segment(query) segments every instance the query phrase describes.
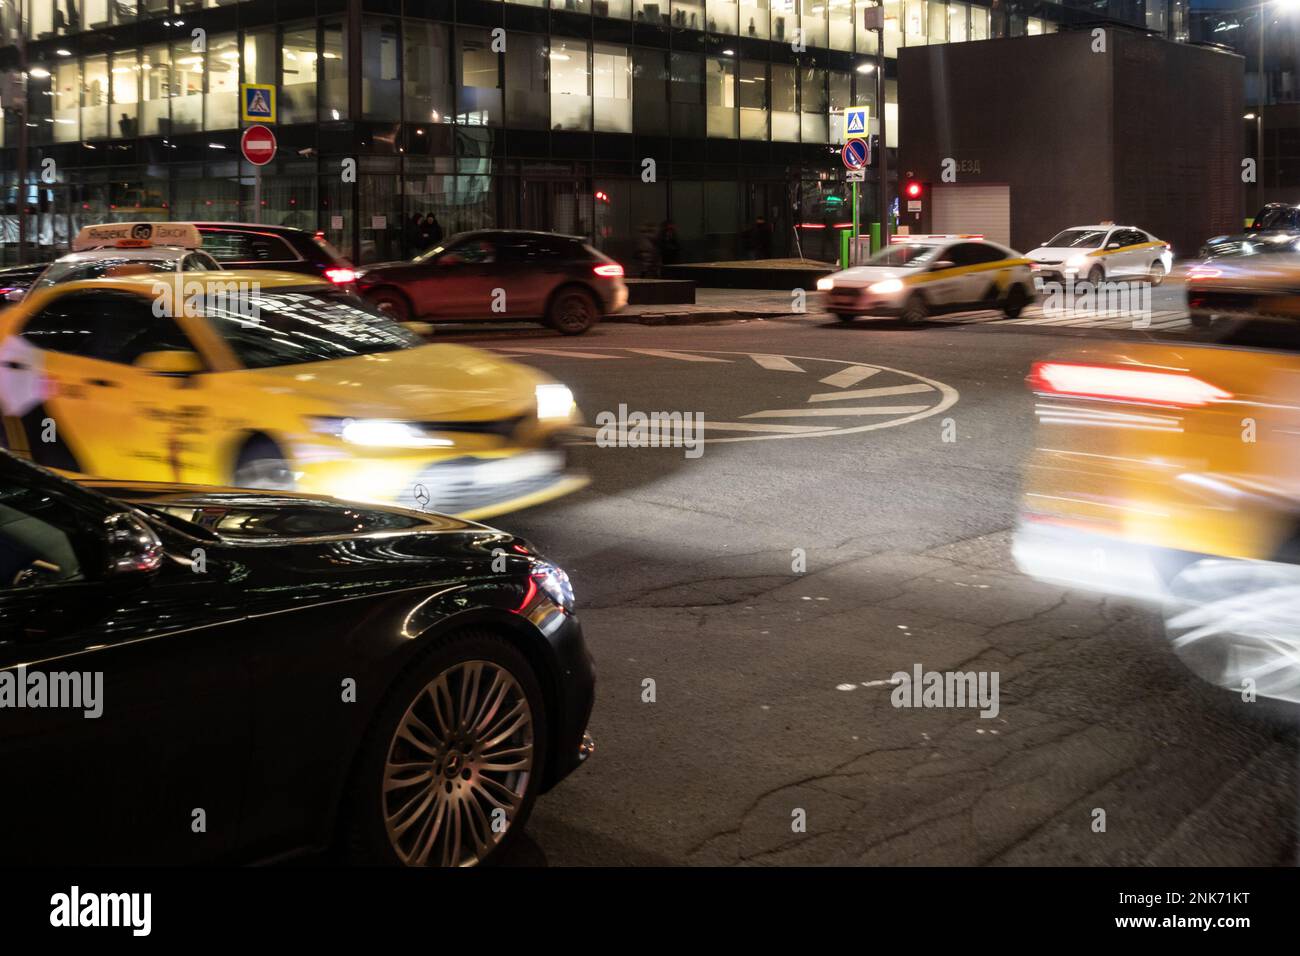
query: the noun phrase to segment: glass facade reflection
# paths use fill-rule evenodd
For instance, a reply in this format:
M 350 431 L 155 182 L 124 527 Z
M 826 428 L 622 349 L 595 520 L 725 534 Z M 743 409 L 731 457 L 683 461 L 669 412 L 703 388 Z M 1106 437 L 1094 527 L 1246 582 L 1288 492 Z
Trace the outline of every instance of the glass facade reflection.
M 490 225 L 582 232 L 616 256 L 632 259 L 640 230 L 674 218 L 687 259 L 745 256 L 748 227 L 760 214 L 774 224 L 776 255 L 791 251 L 798 226 L 834 226 L 845 188 L 835 148 L 844 107 L 867 104 L 876 118 L 875 33 L 862 26 L 867 0 L 234 0 L 28 0 L 26 22 L 18 24 L 16 0 L 0 0 L 0 58 L 17 67 L 16 31 L 24 36 L 28 66 L 26 183 L 18 187 L 18 111 L 7 110 L 0 143 L 4 212 L 0 259 L 14 261 L 18 203 L 29 209 L 32 257 L 53 255 L 83 223 L 140 218 L 253 219 L 315 228 L 362 262 L 413 252 L 412 218 L 434 211 L 447 231 Z M 1098 11 L 1044 3 L 884 0 L 886 58 L 905 46 L 1049 32 Z M 263 170 L 262 208 L 253 209 L 252 171 L 238 155 L 240 82 L 278 86 L 280 156 Z M 1125 2 L 1121 17 L 1164 31 L 1172 21 L 1167 0 Z M 890 145 L 897 127 L 895 64 L 887 61 L 885 116 Z M 344 181 L 339 171 L 345 159 L 357 159 L 357 182 Z M 864 220 L 875 218 L 873 190 L 866 189 Z M 54 181 L 43 181 L 46 159 L 53 159 Z

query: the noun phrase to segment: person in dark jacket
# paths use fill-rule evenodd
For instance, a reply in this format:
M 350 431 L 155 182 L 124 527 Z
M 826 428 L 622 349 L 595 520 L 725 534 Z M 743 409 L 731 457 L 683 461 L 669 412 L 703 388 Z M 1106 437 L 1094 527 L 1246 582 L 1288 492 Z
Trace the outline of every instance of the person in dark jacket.
M 670 220 L 665 220 L 661 225 L 657 237 L 656 244 L 658 248 L 658 255 L 660 263 L 664 265 L 670 265 L 678 261 L 680 253 L 680 246 L 674 223 Z

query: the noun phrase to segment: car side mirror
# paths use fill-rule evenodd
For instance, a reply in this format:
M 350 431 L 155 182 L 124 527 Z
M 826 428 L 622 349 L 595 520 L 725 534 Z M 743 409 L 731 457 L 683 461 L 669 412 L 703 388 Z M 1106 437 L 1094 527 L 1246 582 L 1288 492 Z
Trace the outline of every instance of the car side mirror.
M 1121 247 L 1121 244 L 1117 241 L 1113 241 L 1108 243 L 1106 247 L 1108 249 L 1117 249 Z
M 160 539 L 144 520 L 129 512 L 120 512 L 108 516 L 104 521 L 102 539 L 106 555 L 106 572 L 113 576 L 136 573 L 149 573 L 157 570 L 163 563 L 165 551 Z
M 939 260 L 930 267 L 930 271 L 939 271 L 954 268 L 956 264 L 950 260 Z
M 194 374 L 203 371 L 205 367 L 203 361 L 197 353 L 186 350 L 162 350 L 142 353 L 134 362 L 135 367 L 160 375 L 175 376 L 182 376 Z

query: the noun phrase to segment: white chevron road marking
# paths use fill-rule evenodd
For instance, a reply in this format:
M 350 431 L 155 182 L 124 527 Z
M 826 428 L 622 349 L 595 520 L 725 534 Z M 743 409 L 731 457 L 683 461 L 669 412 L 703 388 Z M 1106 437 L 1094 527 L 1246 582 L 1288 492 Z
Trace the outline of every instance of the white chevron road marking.
M 935 390 L 930 385 L 921 383 L 881 387 L 836 392 L 816 393 L 809 397 L 808 402 L 816 402 L 837 401 L 913 394 Z

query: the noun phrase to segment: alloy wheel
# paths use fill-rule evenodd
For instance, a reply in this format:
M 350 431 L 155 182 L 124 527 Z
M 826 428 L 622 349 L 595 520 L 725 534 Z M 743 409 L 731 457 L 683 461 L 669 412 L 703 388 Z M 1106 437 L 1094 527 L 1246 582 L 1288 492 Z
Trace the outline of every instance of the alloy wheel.
M 468 866 L 482 862 L 507 834 L 524 800 L 534 763 L 534 718 L 524 689 L 514 675 L 498 664 L 476 659 L 447 668 L 425 685 L 404 713 L 390 741 L 383 774 L 382 801 L 385 828 L 394 854 L 406 865 Z

